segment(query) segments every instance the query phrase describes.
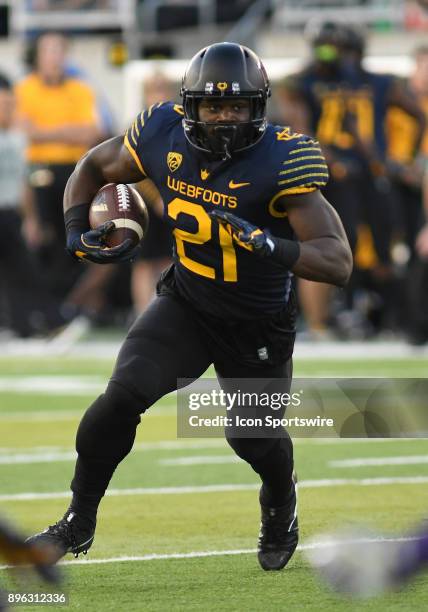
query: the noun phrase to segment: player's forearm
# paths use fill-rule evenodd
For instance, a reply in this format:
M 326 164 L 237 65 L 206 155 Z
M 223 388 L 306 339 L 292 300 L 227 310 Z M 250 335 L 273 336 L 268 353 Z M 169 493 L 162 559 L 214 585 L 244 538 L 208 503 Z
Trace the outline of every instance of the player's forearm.
M 326 237 L 300 243 L 300 254 L 298 260 L 292 268 L 293 273 L 302 278 L 309 280 L 328 283 L 342 287 L 348 282 L 352 271 L 352 254 L 348 244 L 337 237 Z
M 118 136 L 104 142 L 93 148 L 84 155 L 78 163 L 67 184 L 64 195 L 64 212 L 85 203 L 88 206 L 100 188 L 109 183 L 136 183 L 142 180 L 143 176 L 128 151 L 123 145 L 123 137 Z
M 64 193 L 64 212 L 73 207 L 83 204 L 87 204 L 88 208 L 90 203 L 99 189 L 108 182 L 105 178 L 101 168 L 92 160 L 90 153 L 85 155 L 78 163 L 74 171 L 71 175 L 67 183 Z

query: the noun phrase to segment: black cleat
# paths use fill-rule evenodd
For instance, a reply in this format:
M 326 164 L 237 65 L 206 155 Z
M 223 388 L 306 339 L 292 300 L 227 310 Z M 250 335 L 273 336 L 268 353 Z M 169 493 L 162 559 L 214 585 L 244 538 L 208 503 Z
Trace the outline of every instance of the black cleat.
M 95 526 L 96 522 L 81 521 L 73 511 L 68 510 L 62 519 L 55 524 L 50 526 L 42 532 L 29 537 L 26 542 L 30 544 L 34 544 L 42 546 L 48 545 L 53 549 L 55 554 L 54 563 L 58 561 L 66 554 L 70 552 L 74 554 L 76 559 L 81 552 L 86 555 L 94 540 Z
M 297 546 L 298 538 L 297 501 L 295 487 L 289 504 L 276 508 L 271 508 L 261 505 L 261 523 L 258 544 L 258 559 L 261 566 L 265 571 L 274 570 L 280 570 L 285 567 L 291 558 Z

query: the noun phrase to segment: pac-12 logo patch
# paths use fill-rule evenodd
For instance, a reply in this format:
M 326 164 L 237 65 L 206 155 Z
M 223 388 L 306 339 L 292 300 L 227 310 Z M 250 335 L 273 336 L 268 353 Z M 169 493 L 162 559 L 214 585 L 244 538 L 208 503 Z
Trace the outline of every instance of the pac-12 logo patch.
M 171 172 L 175 172 L 180 166 L 182 162 L 183 158 L 182 154 L 175 152 L 169 152 L 167 156 L 167 163 L 168 167 Z

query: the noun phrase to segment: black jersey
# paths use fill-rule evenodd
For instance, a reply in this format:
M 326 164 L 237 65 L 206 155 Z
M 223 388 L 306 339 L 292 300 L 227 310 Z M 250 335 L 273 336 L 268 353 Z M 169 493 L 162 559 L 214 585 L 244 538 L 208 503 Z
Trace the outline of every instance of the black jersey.
M 306 101 L 310 110 L 311 129 L 322 145 L 332 147 L 341 156 L 359 159 L 362 155 L 349 128 L 349 121 L 354 124 L 354 129 L 361 141 L 375 145 L 379 156 L 384 157 L 386 148 L 384 123 L 388 105 L 388 95 L 396 79 L 391 75 L 373 73 L 362 69 L 351 73 L 345 70 L 339 70 L 326 77 L 319 75 L 315 67 L 310 65 L 303 71 L 289 78 L 290 87 L 300 92 Z
M 289 128 L 269 125 L 263 137 L 257 144 L 225 161 L 214 161 L 196 150 L 186 139 L 182 125 L 183 107 L 170 103 L 160 103 L 141 113 L 126 133 L 124 142 L 141 171 L 155 183 L 161 194 L 164 204 L 164 219 L 171 227 L 174 238 L 175 281 L 179 293 L 201 310 L 222 318 L 253 318 L 279 312 L 288 300 L 292 273 L 268 258 L 261 258 L 234 243 L 230 234 L 209 217 L 208 212 L 219 207 L 229 211 L 263 229 L 268 229 L 274 236 L 293 239 L 293 232 L 285 212 L 279 208 L 280 196 L 310 192 L 325 185 L 328 178 L 327 166 L 317 141 L 301 134 L 293 134 Z

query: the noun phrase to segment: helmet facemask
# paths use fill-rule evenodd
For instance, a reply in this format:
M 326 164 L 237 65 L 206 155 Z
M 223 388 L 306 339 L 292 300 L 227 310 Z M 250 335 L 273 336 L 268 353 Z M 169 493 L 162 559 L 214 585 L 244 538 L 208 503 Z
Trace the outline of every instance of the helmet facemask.
M 207 99 L 206 95 L 197 94 L 193 93 L 183 93 L 184 115 L 183 125 L 187 139 L 199 149 L 216 157 L 227 159 L 234 153 L 244 150 L 256 144 L 263 135 L 266 128 L 266 119 L 265 115 L 266 103 L 261 93 L 256 95 L 243 93 L 239 98 L 248 100 L 250 104 L 250 120 L 243 122 L 211 122 L 201 121 L 199 117 L 199 105 L 202 99 Z M 218 100 L 233 99 L 233 96 L 210 96 L 209 100 Z

